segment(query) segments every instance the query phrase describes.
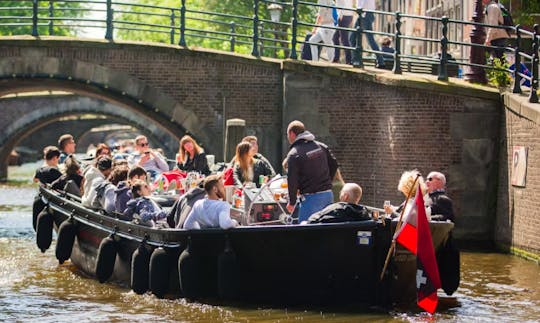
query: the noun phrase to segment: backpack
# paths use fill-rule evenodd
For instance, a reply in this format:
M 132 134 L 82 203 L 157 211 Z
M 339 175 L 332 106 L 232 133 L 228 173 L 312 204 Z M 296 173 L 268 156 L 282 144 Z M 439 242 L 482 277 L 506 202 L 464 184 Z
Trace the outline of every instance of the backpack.
M 503 5 L 499 5 L 503 19 L 503 25 L 506 26 L 514 27 L 515 26 L 513 20 L 513 19 L 510 13 Z M 514 33 L 514 30 L 510 29 L 506 29 L 506 30 L 509 34 Z

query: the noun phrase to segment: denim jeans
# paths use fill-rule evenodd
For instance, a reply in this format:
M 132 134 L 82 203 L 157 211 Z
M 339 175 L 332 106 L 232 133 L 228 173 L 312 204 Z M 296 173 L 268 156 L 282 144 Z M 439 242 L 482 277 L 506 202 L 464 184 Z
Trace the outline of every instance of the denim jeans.
M 327 191 L 304 195 L 304 196 L 300 203 L 298 221 L 300 223 L 307 220 L 312 214 L 321 210 L 327 206 L 333 203 L 333 194 L 331 190 Z
M 373 31 L 373 23 L 375 18 L 373 13 L 369 12 L 366 12 L 364 17 L 362 17 L 362 27 L 363 31 Z M 377 43 L 374 38 L 373 34 L 364 33 L 370 46 L 373 51 L 379 51 L 380 49 Z M 384 66 L 384 60 L 382 54 L 376 54 L 376 66 Z M 350 33 L 350 39 L 351 47 L 356 47 L 357 44 L 356 39 L 356 33 Z M 355 23 L 355 28 L 358 26 L 359 20 L 357 19 Z M 354 58 L 357 52 L 353 51 L 353 56 Z

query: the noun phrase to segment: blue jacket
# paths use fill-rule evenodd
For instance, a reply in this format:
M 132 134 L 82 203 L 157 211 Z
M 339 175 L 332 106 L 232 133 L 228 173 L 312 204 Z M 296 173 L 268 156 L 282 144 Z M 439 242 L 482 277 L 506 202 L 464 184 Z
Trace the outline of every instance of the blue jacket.
M 127 204 L 127 206 L 123 213 L 125 217 L 129 219 L 133 219 L 134 215 L 138 214 L 142 222 L 149 222 L 154 219 L 154 221 L 163 219 L 167 217 L 167 215 L 161 208 L 157 203 L 146 197 L 140 197 L 130 200 Z

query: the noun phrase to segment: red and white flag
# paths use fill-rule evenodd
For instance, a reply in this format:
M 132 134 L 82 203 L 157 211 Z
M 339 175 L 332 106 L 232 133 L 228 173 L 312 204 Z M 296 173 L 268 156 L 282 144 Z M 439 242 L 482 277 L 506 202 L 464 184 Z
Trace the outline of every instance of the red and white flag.
M 417 255 L 417 270 L 416 275 L 417 297 L 417 302 L 420 307 L 430 313 L 433 314 L 437 306 L 438 300 L 437 293 L 437 289 L 441 288 L 441 284 L 429 226 L 427 219 L 422 193 L 419 185 L 415 198 L 415 202 L 406 215 L 402 226 L 395 236 L 397 242 L 398 242 L 414 254 Z

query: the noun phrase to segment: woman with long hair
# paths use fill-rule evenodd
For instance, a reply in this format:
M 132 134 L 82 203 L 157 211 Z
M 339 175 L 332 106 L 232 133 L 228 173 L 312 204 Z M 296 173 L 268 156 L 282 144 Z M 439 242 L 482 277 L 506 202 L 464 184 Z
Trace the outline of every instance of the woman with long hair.
M 188 172 L 193 171 L 198 172 L 207 176 L 210 174 L 210 171 L 204 150 L 199 146 L 193 138 L 188 135 L 186 135 L 181 138 L 179 146 L 179 150 L 176 156 L 177 166 L 180 170 L 186 171 Z
M 264 162 L 262 160 L 253 158 L 251 146 L 249 142 L 242 142 L 237 145 L 233 174 L 235 185 L 240 186 L 248 182 L 254 182 L 260 188 L 259 177 L 262 176 L 273 177 L 275 174 L 273 170 Z

